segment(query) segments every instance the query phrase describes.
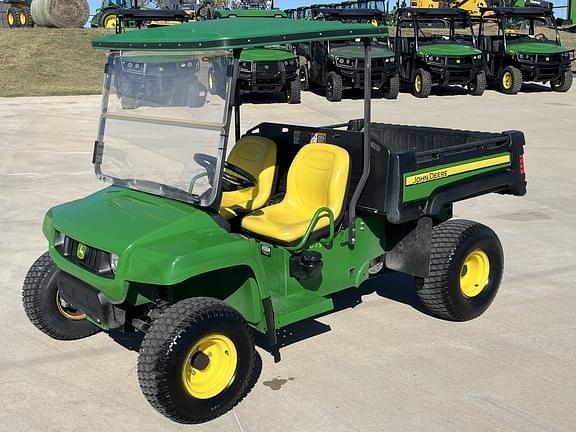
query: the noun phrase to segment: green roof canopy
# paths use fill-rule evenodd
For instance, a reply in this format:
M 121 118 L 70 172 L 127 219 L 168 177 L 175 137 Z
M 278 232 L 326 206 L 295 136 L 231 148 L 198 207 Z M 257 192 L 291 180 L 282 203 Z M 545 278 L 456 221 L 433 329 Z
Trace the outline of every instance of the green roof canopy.
M 358 24 L 344 23 L 337 21 L 318 21 L 268 18 L 243 18 L 241 19 L 211 20 L 143 30 L 131 31 L 121 34 L 107 36 L 95 39 L 92 43 L 93 47 L 101 49 L 114 50 L 207 50 L 250 48 L 278 44 L 322 40 L 348 40 L 356 38 L 388 36 L 387 26 L 381 25 L 376 27 L 370 24 Z

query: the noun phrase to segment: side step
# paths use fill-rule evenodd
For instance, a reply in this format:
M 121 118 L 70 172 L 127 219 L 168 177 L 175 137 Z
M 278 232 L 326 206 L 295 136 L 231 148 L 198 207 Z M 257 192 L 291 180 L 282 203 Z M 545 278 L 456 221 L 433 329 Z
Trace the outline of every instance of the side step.
M 274 311 L 276 329 L 323 313 L 332 310 L 334 306 L 332 300 L 318 295 L 309 291 L 303 291 L 287 296 L 272 296 L 272 303 Z

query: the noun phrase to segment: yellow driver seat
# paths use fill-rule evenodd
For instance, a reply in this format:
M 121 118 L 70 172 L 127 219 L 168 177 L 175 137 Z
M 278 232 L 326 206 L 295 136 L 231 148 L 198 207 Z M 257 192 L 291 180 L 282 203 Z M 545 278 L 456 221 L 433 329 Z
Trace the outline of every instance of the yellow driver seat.
M 265 137 L 247 135 L 241 138 L 233 148 L 227 159 L 230 163 L 243 169 L 254 176 L 257 180 L 256 186 L 244 188 L 236 191 L 223 192 L 220 214 L 228 220 L 236 216 L 238 211 L 247 213 L 260 208 L 266 204 L 271 195 L 276 169 L 276 161 L 277 151 L 275 142 Z
M 301 149 L 293 160 L 288 173 L 285 197 L 280 203 L 265 207 L 244 217 L 241 224 L 243 229 L 258 236 L 264 237 L 283 244 L 292 244 L 303 237 L 316 211 L 322 207 L 327 207 L 333 212 L 335 220 L 339 219 L 344 208 L 350 165 L 349 154 L 344 148 L 329 144 L 308 144 Z M 329 226 L 329 218 L 325 215 L 319 219 L 312 233 Z

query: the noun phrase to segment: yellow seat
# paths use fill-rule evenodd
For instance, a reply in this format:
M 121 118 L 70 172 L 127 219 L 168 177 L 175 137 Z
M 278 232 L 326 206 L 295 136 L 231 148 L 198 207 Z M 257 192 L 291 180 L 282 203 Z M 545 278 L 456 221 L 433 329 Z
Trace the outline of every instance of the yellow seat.
M 329 144 L 308 144 L 301 149 L 293 160 L 288 173 L 286 195 L 280 203 L 263 208 L 244 217 L 242 221 L 242 229 L 252 233 L 285 244 L 291 244 L 301 239 L 304 235 L 316 211 L 323 206 L 331 209 L 337 221 L 343 211 L 348 179 L 350 162 L 348 152 L 343 148 Z M 329 218 L 325 215 L 318 220 L 313 233 L 329 226 Z
M 256 186 L 228 192 L 223 192 L 222 200 L 220 210 L 220 214 L 228 220 L 236 216 L 238 211 L 247 213 L 260 208 L 266 204 L 271 195 L 276 169 L 276 157 L 277 151 L 275 142 L 267 138 L 258 136 L 250 136 L 248 135 L 241 138 L 233 148 L 226 160 L 253 175 L 257 180 Z

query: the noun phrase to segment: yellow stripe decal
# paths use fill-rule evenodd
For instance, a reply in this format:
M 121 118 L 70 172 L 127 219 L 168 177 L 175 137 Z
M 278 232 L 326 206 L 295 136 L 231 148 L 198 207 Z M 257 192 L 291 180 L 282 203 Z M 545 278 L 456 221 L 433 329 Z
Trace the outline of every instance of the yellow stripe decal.
M 509 154 L 488 159 L 472 162 L 441 169 L 426 172 L 406 177 L 405 180 L 405 185 L 408 186 L 415 185 L 437 180 L 455 175 L 489 167 L 511 163 L 511 157 Z

